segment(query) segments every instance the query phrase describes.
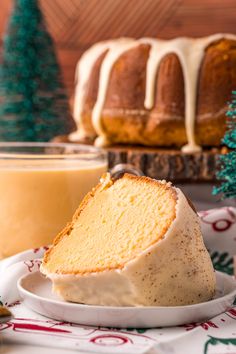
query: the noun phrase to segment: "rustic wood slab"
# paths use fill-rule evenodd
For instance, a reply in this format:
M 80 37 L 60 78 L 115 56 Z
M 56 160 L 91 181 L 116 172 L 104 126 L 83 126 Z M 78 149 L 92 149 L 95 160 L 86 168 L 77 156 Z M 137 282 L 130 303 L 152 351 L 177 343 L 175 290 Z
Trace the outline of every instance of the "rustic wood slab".
M 215 174 L 216 174 L 219 155 L 227 152 L 225 147 L 219 148 L 204 149 L 202 152 L 193 154 L 183 154 L 180 149 L 152 148 L 137 146 L 123 146 L 119 145 L 105 148 L 108 154 L 108 159 L 109 169 L 120 163 L 128 163 L 139 169 L 146 175 L 152 178 L 161 179 L 165 179 L 177 183 L 185 182 L 189 183 L 194 182 L 215 182 L 216 180 Z M 60 142 L 69 143 L 68 136 L 59 136 L 53 139 L 54 142 Z
M 108 153 L 109 166 L 110 168 L 119 163 L 128 163 L 133 165 L 133 166 L 142 170 L 144 174 L 152 178 L 169 180 L 175 182 L 211 182 L 215 181 L 215 175 L 217 168 L 217 164 L 218 158 L 221 152 L 220 149 L 213 149 L 205 150 L 200 153 L 190 154 L 183 154 L 180 150 L 174 149 L 146 148 L 144 147 L 113 146 L 106 149 Z

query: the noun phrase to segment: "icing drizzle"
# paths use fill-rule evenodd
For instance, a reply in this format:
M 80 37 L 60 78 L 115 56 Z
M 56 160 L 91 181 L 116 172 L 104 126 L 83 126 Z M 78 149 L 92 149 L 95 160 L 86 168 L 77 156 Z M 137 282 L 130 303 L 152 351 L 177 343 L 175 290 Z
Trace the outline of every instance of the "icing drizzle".
M 92 114 L 92 121 L 95 131 L 99 137 L 96 141 L 97 145 L 105 145 L 109 143 L 106 137 L 102 124 L 102 112 L 108 87 L 110 75 L 114 64 L 120 57 L 125 52 L 141 44 L 148 44 L 151 46 L 147 63 L 145 101 L 143 106 L 147 109 L 152 109 L 154 105 L 156 77 L 161 60 L 168 54 L 175 53 L 179 59 L 182 69 L 185 87 L 185 124 L 187 139 L 187 144 L 181 148 L 183 152 L 189 153 L 201 151 L 201 147 L 196 144 L 195 137 L 196 96 L 198 80 L 198 75 L 205 50 L 210 44 L 223 38 L 236 40 L 236 36 L 229 34 L 216 34 L 211 36 L 195 39 L 185 37 L 169 40 L 160 40 L 149 38 L 145 38 L 137 40 L 129 38 L 123 38 L 99 43 L 90 48 L 82 57 L 77 67 L 76 74 L 76 78 L 80 77 L 76 88 L 74 112 L 74 117 L 79 126 L 79 131 L 70 135 L 71 140 L 75 140 L 79 137 L 84 136 L 85 132 L 81 116 L 84 104 L 86 83 L 89 79 L 93 65 L 101 54 L 108 50 L 100 68 L 98 96 Z
M 83 112 L 84 102 L 86 90 L 86 85 L 89 79 L 94 65 L 99 56 L 106 51 L 111 43 L 111 41 L 103 41 L 105 42 L 100 42 L 94 45 L 85 52 L 81 57 L 78 63 L 76 68 L 75 79 L 75 85 L 76 83 L 74 102 L 74 109 L 73 116 L 79 128 L 77 131 L 70 134 L 70 140 L 73 141 L 86 137 L 87 133 L 83 126 L 83 121 L 82 123 L 81 117 Z M 94 136 L 96 136 L 96 132 L 94 132 Z

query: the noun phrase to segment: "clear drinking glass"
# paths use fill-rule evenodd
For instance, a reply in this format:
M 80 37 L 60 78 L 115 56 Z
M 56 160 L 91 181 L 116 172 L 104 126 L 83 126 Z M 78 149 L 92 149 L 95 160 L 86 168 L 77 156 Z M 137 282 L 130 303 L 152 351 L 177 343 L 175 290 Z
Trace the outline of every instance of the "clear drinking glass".
M 6 257 L 29 248 L 35 248 L 49 244 L 56 235 L 71 219 L 73 214 L 84 196 L 99 180 L 101 176 L 107 169 L 107 156 L 105 152 L 94 147 L 84 145 L 72 144 L 44 143 L 0 143 L 0 258 Z

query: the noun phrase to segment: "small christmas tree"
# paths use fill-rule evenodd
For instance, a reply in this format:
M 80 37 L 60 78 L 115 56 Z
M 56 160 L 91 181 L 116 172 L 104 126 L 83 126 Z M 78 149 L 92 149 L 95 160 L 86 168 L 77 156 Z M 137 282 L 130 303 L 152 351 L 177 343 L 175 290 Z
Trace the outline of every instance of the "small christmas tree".
M 236 91 L 233 91 L 232 94 L 233 95 L 231 103 L 229 105 L 229 109 L 226 115 L 228 116 L 227 123 L 228 128 L 224 137 L 223 143 L 233 150 L 228 153 L 220 156 L 220 160 L 221 170 L 217 174 L 217 178 L 222 181 L 220 186 L 213 189 L 213 194 L 223 193 L 223 198 L 236 198 Z
M 15 0 L 15 6 L 9 21 L 8 29 L 4 41 L 2 63 L 0 67 L 0 141 L 47 141 L 56 135 L 69 133 L 73 128 L 72 119 L 70 115 L 68 102 L 61 79 L 59 68 L 53 46 L 52 40 L 46 28 L 37 0 Z

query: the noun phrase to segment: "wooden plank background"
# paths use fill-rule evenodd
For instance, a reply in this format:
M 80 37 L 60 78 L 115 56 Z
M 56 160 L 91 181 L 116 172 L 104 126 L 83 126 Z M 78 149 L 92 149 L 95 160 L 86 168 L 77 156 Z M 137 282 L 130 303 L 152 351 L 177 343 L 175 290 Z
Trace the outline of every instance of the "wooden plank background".
M 150 36 L 162 38 L 171 38 L 179 36 L 190 36 L 197 37 L 219 32 L 223 32 L 236 33 L 236 0 L 39 0 L 50 32 L 54 39 L 59 60 L 62 70 L 65 83 L 69 93 L 72 94 L 74 86 L 74 73 L 76 63 L 83 51 L 92 44 L 100 40 L 125 36 L 137 37 Z M 1 0 L 0 11 L 0 48 L 2 45 L 2 41 L 5 27 L 13 4 L 13 0 Z

